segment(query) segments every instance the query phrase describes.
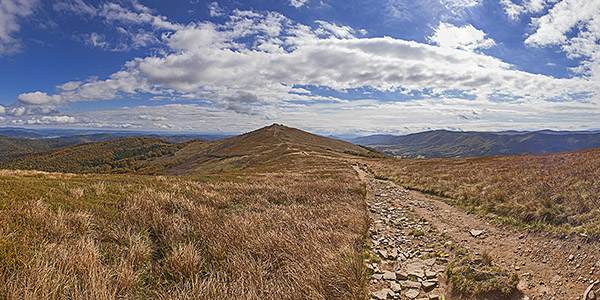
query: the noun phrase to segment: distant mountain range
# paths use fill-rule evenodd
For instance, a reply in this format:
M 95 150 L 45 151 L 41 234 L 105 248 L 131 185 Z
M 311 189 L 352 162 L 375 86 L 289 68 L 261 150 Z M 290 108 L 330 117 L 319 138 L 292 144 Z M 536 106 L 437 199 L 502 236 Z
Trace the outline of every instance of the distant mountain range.
M 390 135 L 375 135 L 344 139 L 356 145 L 368 146 L 395 156 L 405 158 L 432 158 L 475 157 L 505 155 L 539 154 L 574 151 L 592 148 L 600 148 L 600 131 L 556 131 L 546 130 L 531 132 L 514 131 L 494 132 L 459 132 L 443 130 L 437 130 L 400 136 Z M 206 157 L 218 158 L 223 155 L 213 153 L 216 147 L 230 145 L 233 140 L 248 136 L 248 134 L 237 136 L 202 134 L 168 135 L 163 133 L 118 131 L 103 132 L 90 130 L 85 131 L 44 129 L 36 130 L 20 128 L 0 128 L 0 161 L 23 155 L 78 145 L 119 140 L 126 138 L 145 138 L 132 143 L 150 151 L 160 148 L 160 152 L 172 154 L 182 149 L 162 143 L 162 141 L 175 144 L 186 143 L 185 150 L 190 154 L 206 152 Z M 305 145 L 322 146 L 326 144 L 337 145 L 335 140 L 306 133 L 298 134 L 299 130 L 277 125 L 281 127 L 266 127 L 261 133 L 275 131 L 288 136 L 286 142 L 295 144 L 301 142 Z M 353 148 L 346 145 L 344 152 L 365 155 L 374 155 L 373 149 L 363 147 Z M 124 144 L 113 143 L 105 144 L 120 148 L 128 148 L 132 146 L 128 142 Z M 272 144 L 272 140 L 262 138 L 252 147 L 258 147 L 260 142 Z M 76 157 L 85 157 L 78 153 Z M 153 153 L 150 157 L 156 157 Z
M 11 127 L 0 127 L 0 136 L 35 139 L 42 140 L 54 140 L 64 142 L 70 144 L 76 144 L 90 142 L 106 141 L 128 137 L 143 137 L 158 138 L 166 141 L 175 142 L 182 142 L 194 140 L 198 140 L 211 141 L 223 139 L 234 136 L 226 134 L 200 134 L 186 133 L 170 134 L 162 132 L 126 131 L 114 131 L 63 129 L 34 129 Z
M 197 134 L 171 135 L 159 133 L 147 132 L 115 131 L 103 132 L 95 130 L 50 129 L 28 129 L 22 128 L 0 127 L 0 160 L 38 152 L 48 150 L 74 145 L 99 142 L 104 142 L 128 138 L 145 138 L 158 139 L 173 143 L 180 143 L 197 140 L 206 141 L 214 141 L 231 137 L 231 135 L 215 134 Z
M 531 132 L 508 131 L 504 132 L 458 132 L 443 130 L 437 130 L 400 136 L 388 135 L 374 135 L 350 139 L 349 141 L 356 144 L 369 146 L 395 156 L 406 158 L 439 158 L 462 157 L 475 157 L 505 155 L 538 154 L 573 151 L 600 147 L 600 131 L 555 131 L 547 130 Z

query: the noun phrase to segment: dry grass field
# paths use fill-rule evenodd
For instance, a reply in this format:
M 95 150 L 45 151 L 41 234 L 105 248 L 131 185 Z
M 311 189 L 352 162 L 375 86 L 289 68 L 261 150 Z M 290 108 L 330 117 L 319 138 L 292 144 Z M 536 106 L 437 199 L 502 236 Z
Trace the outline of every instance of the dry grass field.
M 448 159 L 414 159 L 372 160 L 367 164 L 376 176 L 390 179 L 406 187 L 449 199 L 452 203 L 517 226 L 541 229 L 557 230 L 563 232 L 581 232 L 596 236 L 600 235 L 600 156 L 600 148 L 581 151 L 551 154 Z
M 453 159 L 394 159 L 376 150 L 314 135 L 281 125 L 273 125 L 240 136 L 213 142 L 197 141 L 175 144 L 153 139 L 132 138 L 73 146 L 26 155 L 1 162 L 8 170 L 0 170 L 0 299 L 368 299 L 372 271 L 367 271 L 363 256 L 370 237 L 365 184 L 349 163 L 362 164 L 377 177 L 392 180 L 404 187 L 443 197 L 450 203 L 516 226 L 600 235 L 600 170 L 600 149 L 557 154 Z M 447 272 L 454 290 L 479 290 L 466 281 L 470 275 L 462 267 L 470 262 L 457 260 Z M 502 275 L 508 280 L 491 287 L 513 292 L 518 277 Z M 64 172 L 51 173 L 20 168 Z
M 363 246 L 368 228 L 368 220 L 364 198 L 365 190 L 350 166 L 339 161 L 313 156 L 297 156 L 288 160 L 285 168 L 268 167 L 205 176 L 83 175 L 48 173 L 33 171 L 0 171 L 0 298 L 7 299 L 315 299 L 365 299 L 367 295 L 367 275 L 362 259 Z

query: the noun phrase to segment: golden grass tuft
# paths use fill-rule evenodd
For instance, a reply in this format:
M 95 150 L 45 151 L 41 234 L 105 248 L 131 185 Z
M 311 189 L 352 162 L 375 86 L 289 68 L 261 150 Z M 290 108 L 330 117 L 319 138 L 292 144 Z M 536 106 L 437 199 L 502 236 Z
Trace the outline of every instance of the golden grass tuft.
M 174 247 L 166 256 L 164 263 L 166 270 L 166 272 L 173 280 L 180 281 L 202 275 L 202 268 L 204 263 L 204 259 L 193 243 L 187 242 L 189 243 L 180 243 L 174 246 Z

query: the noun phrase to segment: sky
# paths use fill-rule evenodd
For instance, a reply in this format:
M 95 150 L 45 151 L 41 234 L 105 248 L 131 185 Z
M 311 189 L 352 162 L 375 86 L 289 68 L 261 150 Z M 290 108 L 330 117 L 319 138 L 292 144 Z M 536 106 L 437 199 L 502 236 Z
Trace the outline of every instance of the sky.
M 58 128 L 215 133 L 244 132 L 276 123 L 324 134 L 402 134 L 438 129 L 473 131 L 530 130 L 600 130 L 600 0 L 222 0 L 218 1 L 184 0 L 161 1 L 157 0 L 0 0 L 0 127 Z

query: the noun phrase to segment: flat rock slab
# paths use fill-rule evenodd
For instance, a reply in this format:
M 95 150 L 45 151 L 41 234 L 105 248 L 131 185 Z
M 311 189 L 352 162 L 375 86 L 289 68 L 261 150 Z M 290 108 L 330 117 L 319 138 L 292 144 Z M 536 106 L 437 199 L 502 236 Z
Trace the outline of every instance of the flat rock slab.
M 408 274 L 405 272 L 401 271 L 397 271 L 396 274 L 397 281 L 398 280 L 407 280 L 408 278 Z
M 383 300 L 387 299 L 388 295 L 392 295 L 393 294 L 392 290 L 388 289 L 389 288 L 385 288 L 375 292 L 372 294 L 376 299 Z
M 415 289 L 411 289 L 407 291 L 405 295 L 410 299 L 414 299 L 418 297 L 419 293 L 420 293 L 419 290 Z
M 436 260 L 438 259 L 435 258 L 431 258 L 423 260 L 423 264 L 430 267 L 436 264 Z
M 425 270 L 425 275 L 427 279 L 432 279 L 437 277 L 437 273 L 433 271 L 427 270 L 426 272 Z
M 400 281 L 400 285 L 404 288 L 413 289 L 420 289 L 421 287 L 421 283 L 413 281 L 407 280 L 403 281 Z
M 423 271 L 409 271 L 408 274 L 410 276 L 414 276 L 418 278 L 424 279 L 425 277 L 425 275 Z
M 386 271 L 385 271 L 383 275 L 383 279 L 386 280 L 396 280 L 396 274 L 394 272 Z
M 429 291 L 433 289 L 437 284 L 436 282 L 430 281 L 425 281 L 421 283 L 425 291 Z
M 485 230 L 477 230 L 473 229 L 468 232 L 474 237 L 478 237 L 484 234 L 485 232 Z

